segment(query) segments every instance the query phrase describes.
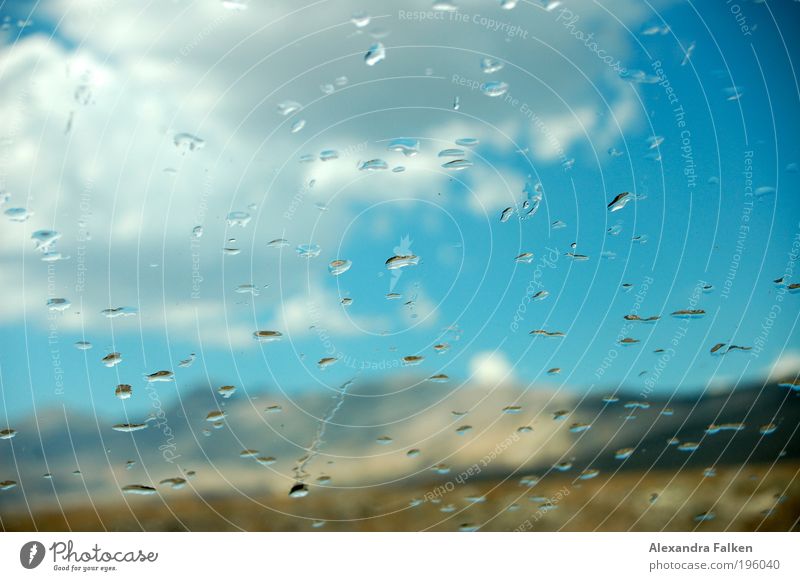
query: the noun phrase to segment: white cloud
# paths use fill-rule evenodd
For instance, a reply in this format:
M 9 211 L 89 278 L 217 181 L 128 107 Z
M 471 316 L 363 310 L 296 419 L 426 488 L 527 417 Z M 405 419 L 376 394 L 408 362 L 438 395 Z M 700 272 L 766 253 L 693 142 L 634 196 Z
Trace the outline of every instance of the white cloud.
M 470 360 L 469 364 L 472 380 L 476 383 L 489 388 L 494 388 L 503 383 L 514 381 L 513 374 L 513 366 L 502 352 L 496 351 L 492 352 L 486 351 L 475 354 Z
M 307 298 L 313 292 L 331 332 L 354 335 L 358 326 L 339 311 L 337 297 L 319 294 L 326 274 L 323 262 L 310 280 L 302 261 L 289 262 L 277 273 L 278 253 L 261 254 L 265 240 L 286 236 L 293 244 L 312 238 L 325 249 L 338 247 L 343 229 L 365 205 L 390 196 L 432 200 L 451 177 L 435 154 L 459 137 L 474 136 L 513 153 L 514 145 L 493 129 L 500 126 L 515 140 L 523 123 L 502 102 L 474 91 L 463 93 L 460 113 L 449 110 L 458 88 L 447 75 L 455 71 L 485 80 L 477 64 L 483 54 L 504 55 L 511 92 L 527 96 L 567 152 L 586 139 L 580 123 L 604 146 L 618 133 L 613 117 L 626 129 L 638 118 L 631 90 L 621 82 L 609 89 L 613 113 L 603 121 L 595 115 L 595 99 L 571 66 L 554 66 L 547 46 L 553 47 L 587 75 L 609 77 L 606 65 L 554 22 L 556 16 L 521 6 L 511 13 L 481 5 L 480 12 L 517 20 L 544 44 L 529 40 L 509 45 L 505 37 L 474 25 L 448 25 L 449 48 L 443 50 L 391 48 L 430 44 L 441 39 L 442 29 L 431 24 L 399 20 L 391 10 L 373 23 L 390 30 L 387 61 L 365 68 L 361 53 L 372 40 L 349 24 L 350 13 L 364 7 L 357 2 L 339 4 L 335 11 L 306 9 L 294 2 L 253 3 L 244 13 L 225 10 L 219 2 L 141 4 L 54 0 L 41 6 L 59 24 L 56 41 L 34 34 L 0 50 L 0 116 L 7 120 L 0 163 L 0 185 L 13 193 L 12 203 L 36 211 L 30 222 L 0 227 L 0 279 L 24 282 L 27 293 L 7 293 L 0 315 L 4 321 L 20 320 L 26 303 L 29 323 L 46 324 L 46 266 L 32 250 L 30 231 L 53 227 L 64 233 L 56 248 L 73 258 L 60 265 L 56 293 L 83 303 L 88 314 L 116 305 L 139 306 L 143 312 L 166 311 L 143 322 L 147 329 L 164 319 L 189 330 L 193 306 L 187 302 L 192 264 L 189 231 L 201 222 L 206 229 L 201 252 L 205 307 L 198 311 L 218 320 L 227 314 L 233 327 L 249 328 L 252 316 L 214 306 L 235 285 L 253 278 L 281 279 L 283 314 L 265 306 L 277 327 L 282 321 L 291 332 L 308 333 Z M 509 167 L 490 168 L 479 163 L 462 175 L 475 189 L 466 206 L 491 216 L 518 196 L 525 176 Z M 306 129 L 295 135 L 275 108 L 283 99 L 295 99 L 307 106 L 297 115 L 307 120 Z M 386 140 L 403 135 L 420 136 L 424 151 L 412 159 L 386 150 Z M 83 220 L 92 237 L 86 245 L 87 284 L 82 294 L 75 291 L 75 271 Z M 649 14 L 635 1 L 621 1 L 608 5 L 634 31 Z M 365 176 L 356 163 L 373 157 L 408 166 L 406 173 Z M 225 229 L 224 218 L 230 209 L 243 210 L 252 202 L 259 206 L 248 229 Z M 173 135 L 184 130 L 205 139 L 204 149 L 182 156 L 172 143 Z M 299 155 L 336 147 L 344 155 L 337 161 L 297 165 Z M 632 54 L 630 41 L 615 33 L 602 37 L 608 51 L 624 59 Z M 594 5 L 581 7 L 581 23 L 600 32 L 608 18 Z M 537 159 L 551 162 L 554 154 L 539 134 L 531 146 Z M 291 220 L 285 217 L 304 181 L 314 178 L 317 185 L 301 196 Z M 433 322 L 431 301 L 422 296 L 416 305 L 420 319 Z M 221 250 L 233 236 L 243 253 L 223 260 Z M 350 80 L 328 96 L 318 89 L 341 75 Z M 86 315 L 83 324 L 102 329 L 106 320 Z M 573 108 L 569 110 L 544 88 L 553 87 Z M 331 202 L 321 220 L 315 202 Z M 429 1 L 408 2 L 408 8 L 429 8 Z M 160 263 L 161 269 L 147 270 L 149 262 Z M 435 70 L 430 78 L 423 74 L 427 65 Z M 24 279 L 19 264 L 25 252 Z M 479 9 L 465 3 L 463 11 Z
M 785 351 L 765 370 L 768 375 L 770 381 L 779 381 L 794 377 L 800 374 L 800 352 L 794 351 Z

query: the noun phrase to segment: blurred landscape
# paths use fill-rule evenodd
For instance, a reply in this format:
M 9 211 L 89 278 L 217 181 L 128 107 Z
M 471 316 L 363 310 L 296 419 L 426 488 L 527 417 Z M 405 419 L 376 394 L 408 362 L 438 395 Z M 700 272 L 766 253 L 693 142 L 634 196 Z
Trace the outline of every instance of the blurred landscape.
M 800 416 L 797 394 L 775 384 L 745 386 L 692 399 L 638 398 L 620 391 L 617 402 L 604 403 L 603 392 L 581 394 L 509 387 L 494 390 L 452 389 L 407 379 L 401 385 L 357 383 L 346 393 L 291 401 L 269 391 L 224 401 L 211 388 L 194 390 L 141 431 L 121 434 L 87 416 L 54 409 L 18 427 L 19 435 L 2 448 L 2 465 L 16 467 L 21 485 L 0 495 L 0 514 L 4 530 L 454 530 L 478 528 L 490 530 L 797 530 L 800 513 L 800 449 L 797 432 Z M 307 466 L 308 496 L 290 499 L 297 463 L 306 454 L 318 427 L 318 419 L 341 398 L 341 407 Z M 208 411 L 225 410 L 224 423 L 203 435 Z M 155 488 L 151 495 L 123 495 L 121 488 L 133 484 Z M 695 452 L 680 451 L 680 443 L 698 442 Z M 625 461 L 614 457 L 624 448 L 634 448 Z M 274 463 L 262 465 L 255 458 L 274 458 Z M 590 425 L 585 432 L 574 433 L 575 425 Z M 183 478 L 182 487 L 174 488 L 171 478 Z M 761 433 L 768 423 L 776 427 L 769 435 Z M 164 439 L 167 425 L 175 439 Z M 417 457 L 407 456 L 410 449 L 419 449 Z M 391 429 L 402 418 L 403 430 Z M 599 473 L 585 480 L 589 470 Z

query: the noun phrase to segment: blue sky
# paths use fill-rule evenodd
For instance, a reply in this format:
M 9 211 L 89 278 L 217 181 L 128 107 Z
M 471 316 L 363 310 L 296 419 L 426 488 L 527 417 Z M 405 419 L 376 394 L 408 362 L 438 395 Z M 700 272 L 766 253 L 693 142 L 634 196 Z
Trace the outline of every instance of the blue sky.
M 797 300 L 771 283 L 795 267 L 789 254 L 800 229 L 798 206 L 798 85 L 792 71 L 798 40 L 779 34 L 775 23 L 797 20 L 796 5 L 740 3 L 748 28 L 743 32 L 729 4 L 695 9 L 681 2 L 581 4 L 552 9 L 525 1 L 509 12 L 492 2 L 459 2 L 462 21 L 407 19 L 394 8 L 377 11 L 363 30 L 349 20 L 363 6 L 350 2 L 255 4 L 243 12 L 225 10 L 217 1 L 115 6 L 55 0 L 2 7 L 12 19 L 0 51 L 1 110 L 7 122 L 0 166 L 0 187 L 11 195 L 1 209 L 24 206 L 36 213 L 23 223 L 2 220 L 0 261 L 3 408 L 10 419 L 52 406 L 88 406 L 116 421 L 121 403 L 112 396 L 117 383 L 132 383 L 135 396 L 124 404 L 131 415 L 149 410 L 142 375 L 174 368 L 177 382 L 160 384 L 168 399 L 195 386 L 236 384 L 254 392 L 316 390 L 322 395 L 356 374 L 375 379 L 405 373 L 410 381 L 443 372 L 453 379 L 437 389 L 487 389 L 504 382 L 606 392 L 619 386 L 691 394 L 798 371 Z M 522 206 L 525 184 L 541 183 L 544 198 L 535 217 L 499 222 L 503 208 Z M 456 173 L 443 168 L 438 153 L 466 136 L 481 142 L 463 153 L 474 165 Z M 642 83 L 620 78 L 580 36 L 591 33 L 604 53 L 660 82 Z M 383 265 L 406 236 L 420 261 L 396 279 Z M 42 228 L 63 233 L 53 248 L 71 258 L 46 264 L 29 237 Z M 752 347 L 761 335 L 763 346 L 754 352 L 712 357 L 708 350 L 718 341 Z M 492 98 L 458 80 L 508 82 L 508 94 Z M 388 139 L 418 138 L 420 153 L 412 158 L 387 149 Z M 182 154 L 172 141 L 182 131 L 204 139 L 204 148 Z M 379 158 L 406 171 L 360 172 L 358 163 Z M 486 19 L 520 26 L 528 34 L 511 38 L 486 26 Z M 367 67 L 363 55 L 374 41 L 386 45 L 386 60 Z M 50 321 L 45 302 L 50 297 L 68 298 L 73 306 Z M 251 338 L 257 328 L 281 331 L 283 341 L 259 345 Z M 613 214 L 605 206 L 623 190 L 638 197 Z M 337 257 L 353 261 L 350 271 L 333 278 L 326 266 Z M 135 306 L 137 316 L 106 319 L 102 308 Z M 706 317 L 686 322 L 668 314 L 686 308 L 705 309 Z M 479 65 L 484 56 L 503 61 L 503 70 L 485 75 Z M 626 323 L 624 314 L 662 315 L 656 324 Z M 231 210 L 252 214 L 246 227 L 225 224 Z M 123 353 L 123 363 L 109 370 L 99 360 L 111 350 Z M 527 302 L 531 280 L 551 294 L 543 301 Z M 303 109 L 285 118 L 276 109 L 285 100 L 299 101 Z M 320 244 L 319 257 L 299 258 L 295 245 Z M 14 21 L 32 8 L 32 24 L 20 37 Z M 532 338 L 533 328 L 566 332 L 563 339 Z M 400 370 L 400 357 L 425 355 L 420 366 Z M 659 370 L 656 350 L 673 344 L 675 351 Z M 590 259 L 578 262 L 565 257 L 572 243 Z M 338 149 L 340 159 L 323 162 L 316 157 L 323 149 Z M 321 372 L 315 362 L 332 354 L 341 361 Z M 241 283 L 259 286 L 259 296 L 233 292 Z M 629 348 L 617 344 L 620 334 L 641 340 Z M 764 196 L 747 196 L 748 188 L 777 188 Z M 513 261 L 525 250 L 535 254 L 529 265 Z M 191 352 L 198 358 L 190 368 L 176 367 Z M 277 237 L 291 241 L 285 249 L 266 246 Z M 86 339 L 94 349 L 79 352 L 72 343 Z M 437 356 L 433 344 L 451 343 L 448 353 Z M 428 10 L 429 2 L 409 2 L 409 10 Z M 191 228 L 200 225 L 204 236 L 193 241 Z M 664 137 L 658 148 L 648 148 L 652 136 Z M 223 247 L 239 247 L 237 256 L 223 255 Z M 290 128 L 300 118 L 307 123 L 294 134 Z M 685 66 L 684 50 L 696 45 Z M 63 367 L 63 395 L 56 387 Z M 701 281 L 715 287 L 700 293 Z

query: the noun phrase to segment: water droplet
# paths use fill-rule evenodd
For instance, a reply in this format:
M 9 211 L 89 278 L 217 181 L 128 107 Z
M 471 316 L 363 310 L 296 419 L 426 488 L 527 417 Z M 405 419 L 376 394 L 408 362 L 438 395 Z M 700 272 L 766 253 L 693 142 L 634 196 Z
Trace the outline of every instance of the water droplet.
M 482 85 L 482 91 L 484 95 L 491 97 L 496 97 L 503 96 L 508 90 L 509 86 L 506 82 L 500 81 L 490 81 Z
M 321 250 L 320 246 L 316 244 L 301 244 L 303 245 L 298 245 L 296 249 L 297 253 L 300 257 L 309 259 L 316 257 L 320 254 Z
M 149 425 L 146 423 L 123 423 L 119 424 L 112 425 L 112 429 L 116 431 L 127 433 L 139 431 L 146 429 Z
M 131 385 L 127 384 L 118 384 L 115 390 L 115 395 L 118 399 L 123 400 L 129 399 L 132 395 L 132 389 Z
M 334 357 L 326 357 L 319 360 L 317 364 L 320 370 L 324 370 L 338 362 L 338 359 Z
M 342 259 L 336 259 L 329 264 L 328 269 L 331 275 L 338 276 L 346 272 L 350 269 L 352 265 L 351 261 Z
M 446 352 L 450 349 L 450 345 L 446 343 L 442 343 L 434 345 L 434 350 L 438 352 L 436 353 L 443 354 Z
M 365 63 L 369 66 L 373 66 L 386 58 L 386 53 L 384 45 L 380 42 L 376 42 L 370 46 L 364 58 Z
M 124 494 L 137 495 L 153 495 L 157 493 L 156 489 L 150 486 L 135 484 L 131 485 L 123 486 L 122 491 Z
M 101 313 L 104 316 L 108 318 L 127 317 L 137 315 L 138 309 L 131 307 L 117 307 L 115 308 L 110 308 L 102 310 Z
M 388 165 L 387 162 L 381 159 L 373 159 L 362 163 L 359 167 L 359 170 L 364 171 L 379 171 L 388 169 Z
M 442 150 L 438 153 L 438 157 L 453 157 L 460 158 L 465 157 L 466 153 L 463 149 L 450 148 Z
M 418 355 L 410 355 L 402 358 L 403 364 L 407 366 L 415 366 L 420 364 L 424 360 L 424 356 Z
M 458 7 L 453 0 L 437 0 L 433 2 L 432 8 L 434 11 L 449 12 L 454 12 L 458 10 Z
M 662 144 L 664 140 L 663 136 L 654 135 L 645 139 L 649 149 L 656 149 Z
M 725 96 L 727 101 L 736 101 L 740 100 L 744 92 L 742 87 L 736 86 L 731 86 L 723 89 L 723 93 Z
M 371 18 L 367 13 L 363 11 L 359 11 L 352 14 L 351 21 L 357 28 L 363 28 L 369 25 Z
M 224 419 L 228 414 L 224 411 L 219 410 L 215 411 L 212 411 L 208 413 L 206 417 L 206 421 L 211 423 L 218 422 Z
M 339 152 L 331 149 L 327 149 L 320 152 L 320 160 L 324 162 L 327 161 L 335 160 L 339 158 Z
M 450 378 L 445 374 L 437 374 L 432 376 L 427 380 L 434 383 L 444 383 L 448 382 Z
M 283 116 L 288 116 L 300 110 L 303 107 L 298 103 L 294 101 L 288 100 L 279 103 L 277 108 L 279 113 Z
M 700 444 L 696 442 L 685 442 L 678 445 L 677 450 L 685 452 L 693 452 L 698 449 Z
M 218 394 L 225 399 L 228 399 L 234 395 L 237 390 L 237 387 L 232 385 L 224 385 L 217 389 Z
M 291 487 L 289 494 L 289 497 L 294 498 L 300 498 L 304 497 L 308 495 L 309 491 L 308 487 L 303 483 L 297 483 Z
M 40 251 L 43 253 L 47 252 L 51 245 L 57 240 L 61 238 L 61 234 L 53 230 L 36 230 L 31 236 L 35 244 L 35 249 Z
M 251 219 L 251 217 L 249 213 L 242 211 L 232 211 L 226 216 L 227 223 L 229 227 L 237 226 L 246 227 Z
M 629 192 L 622 192 L 615 197 L 607 206 L 610 212 L 615 212 L 620 210 L 624 208 L 625 206 L 632 198 Z
M 471 161 L 464 159 L 458 159 L 442 164 L 443 168 L 454 171 L 458 171 L 466 169 L 472 167 L 473 163 Z
M 412 157 L 418 154 L 420 145 L 418 140 L 411 138 L 395 138 L 390 141 L 387 147 L 388 151 L 394 151 L 402 153 L 405 157 Z
M 259 296 L 259 291 L 255 284 L 249 283 L 244 283 L 246 284 L 241 284 L 237 286 L 234 290 L 235 293 L 240 294 L 249 294 L 253 296 Z
M 100 360 L 107 367 L 113 367 L 117 365 L 122 362 L 122 355 L 118 352 L 112 352 L 107 355 Z
M 63 255 L 59 252 L 51 251 L 50 252 L 46 252 L 42 254 L 41 260 L 47 262 L 53 262 L 62 260 L 66 260 L 71 257 Z
M 694 517 L 694 522 L 703 522 L 710 521 L 714 519 L 716 515 L 712 511 L 703 512 L 698 514 Z
M 550 295 L 549 291 L 545 290 L 542 290 L 538 291 L 533 295 L 531 297 L 532 300 L 540 301 L 545 299 Z
M 706 314 L 704 310 L 698 309 L 683 309 L 671 313 L 671 316 L 678 318 L 692 319 L 693 318 L 701 318 Z
M 534 257 L 533 253 L 528 252 L 524 252 L 515 257 L 515 262 L 528 264 L 531 263 Z
M 408 267 L 409 266 L 416 266 L 419 262 L 419 257 L 415 255 L 395 255 L 386 260 L 385 265 L 388 270 L 395 270 Z
M 145 374 L 145 380 L 148 382 L 168 382 L 174 380 L 174 372 L 165 370 L 161 370 L 150 374 Z
M 184 154 L 202 149 L 205 145 L 204 140 L 194 135 L 187 133 L 179 133 L 174 136 L 173 141 L 174 144 L 181 154 Z
M 479 144 L 479 140 L 476 138 L 460 138 L 455 141 L 456 145 L 463 147 L 475 147 Z
M 184 488 L 187 484 L 187 480 L 183 478 L 177 477 L 173 477 L 171 478 L 167 478 L 160 481 L 159 485 L 169 486 L 173 490 L 179 490 Z
M 0 430 L 0 439 L 2 439 L 6 440 L 14 438 L 16 436 L 17 432 L 15 429 L 7 428 L 5 429 Z
M 273 342 L 281 340 L 283 336 L 281 332 L 269 330 L 258 330 L 253 333 L 254 339 L 260 343 L 264 343 Z
M 499 71 L 504 68 L 504 63 L 499 60 L 487 57 L 480 60 L 480 66 L 482 70 L 485 74 L 491 74 L 495 72 Z
M 46 305 L 50 311 L 54 311 L 59 312 L 64 311 L 70 308 L 71 302 L 64 298 L 52 298 L 47 300 Z
M 723 431 L 734 431 L 736 432 L 744 430 L 746 426 L 744 423 L 725 423 L 721 424 L 712 424 L 704 431 L 710 435 L 716 434 Z
M 566 335 L 562 332 L 551 332 L 544 330 L 534 330 L 529 333 L 535 336 L 542 336 L 552 338 L 561 338 Z
M 304 119 L 299 119 L 292 124 L 290 130 L 292 134 L 297 133 L 301 131 L 305 126 L 306 124 L 306 120 Z

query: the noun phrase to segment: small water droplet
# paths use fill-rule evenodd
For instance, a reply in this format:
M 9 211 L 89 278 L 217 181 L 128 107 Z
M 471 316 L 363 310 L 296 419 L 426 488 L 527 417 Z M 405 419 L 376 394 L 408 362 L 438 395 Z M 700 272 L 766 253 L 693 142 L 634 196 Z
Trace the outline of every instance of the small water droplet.
M 254 332 L 253 335 L 254 339 L 260 343 L 264 343 L 273 342 L 281 340 L 283 336 L 281 332 L 269 330 L 260 330 Z
M 184 154 L 202 149 L 205 145 L 204 140 L 194 135 L 187 133 L 179 133 L 174 136 L 173 141 L 174 144 L 181 154 Z
M 313 258 L 319 256 L 321 251 L 321 247 L 317 244 L 303 244 L 297 246 L 296 250 L 298 255 L 303 258 Z
M 330 274 L 334 276 L 338 276 L 346 272 L 350 269 L 352 265 L 351 261 L 342 259 L 336 259 L 330 263 L 328 267 Z
M 51 298 L 45 303 L 49 310 L 59 312 L 64 311 L 70 308 L 71 304 L 69 300 L 62 298 Z
M 386 58 L 386 53 L 384 45 L 380 42 L 376 42 L 370 46 L 364 58 L 365 63 L 369 66 L 373 66 Z
M 249 213 L 242 211 L 233 211 L 228 214 L 226 218 L 228 226 L 231 227 L 235 226 L 246 227 L 251 219 L 251 217 Z
M 359 11 L 352 14 L 351 21 L 358 29 L 363 28 L 369 25 L 371 18 L 365 11 Z
M 484 95 L 491 97 L 497 97 L 502 96 L 508 91 L 509 87 L 508 83 L 501 81 L 490 81 L 482 85 L 482 91 Z
M 443 168 L 453 171 L 458 171 L 466 169 L 472 166 L 473 164 L 471 161 L 463 159 L 458 159 L 442 164 Z
M 504 68 L 504 63 L 499 60 L 487 57 L 480 60 L 480 64 L 482 71 L 486 74 L 491 74 L 500 70 Z
M 387 162 L 381 159 L 373 159 L 364 162 L 359 166 L 359 170 L 364 171 L 379 171 L 388 169 L 388 165 Z
M 299 132 L 305 127 L 306 123 L 305 119 L 299 119 L 292 124 L 290 129 L 291 133 L 297 133 Z

